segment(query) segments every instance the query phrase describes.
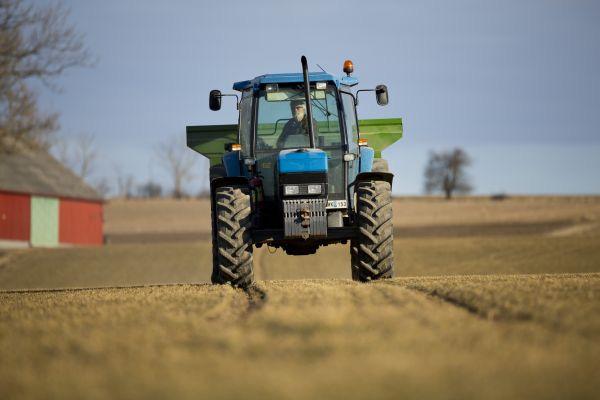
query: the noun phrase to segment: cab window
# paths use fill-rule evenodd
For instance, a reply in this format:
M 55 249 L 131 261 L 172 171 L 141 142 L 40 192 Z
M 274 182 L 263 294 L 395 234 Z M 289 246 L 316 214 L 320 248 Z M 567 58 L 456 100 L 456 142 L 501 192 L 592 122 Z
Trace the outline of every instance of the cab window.
M 353 97 L 349 94 L 341 92 L 344 111 L 344 117 L 349 138 L 350 142 L 350 148 L 352 149 L 356 147 L 358 143 L 358 123 L 356 117 L 355 106 Z
M 250 152 L 250 143 L 252 123 L 252 89 L 248 89 L 242 92 L 242 97 L 240 102 L 239 111 L 239 142 L 242 148 L 242 156 L 249 156 Z

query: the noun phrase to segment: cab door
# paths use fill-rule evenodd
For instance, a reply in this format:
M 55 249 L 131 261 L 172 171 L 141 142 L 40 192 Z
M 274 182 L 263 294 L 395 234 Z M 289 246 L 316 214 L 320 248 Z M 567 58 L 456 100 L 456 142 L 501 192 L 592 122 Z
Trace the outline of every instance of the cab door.
M 358 140 L 359 134 L 358 127 L 358 123 L 355 106 L 354 99 L 352 95 L 348 93 L 340 92 L 341 96 L 344 115 L 345 128 L 348 142 L 348 152 L 354 155 L 354 160 L 346 162 L 348 174 L 348 184 L 354 182 L 359 171 L 359 151 Z M 350 189 L 350 199 L 352 199 L 354 191 L 352 186 Z

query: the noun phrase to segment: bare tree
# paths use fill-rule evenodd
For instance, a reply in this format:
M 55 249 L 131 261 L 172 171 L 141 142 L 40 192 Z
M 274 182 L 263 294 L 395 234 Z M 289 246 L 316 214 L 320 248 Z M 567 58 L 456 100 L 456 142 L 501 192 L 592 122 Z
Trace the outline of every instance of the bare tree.
M 158 198 L 162 196 L 162 186 L 150 180 L 148 182 L 142 185 L 138 186 L 138 196 L 144 198 Z
M 88 179 L 94 168 L 97 157 L 94 141 L 94 136 L 90 134 L 82 134 L 77 137 L 74 144 L 74 161 L 77 169 L 75 170 L 82 179 Z
M 82 36 L 76 32 L 73 26 L 68 23 L 69 12 L 58 3 L 35 5 L 22 0 L 0 0 L 0 150 L 11 150 L 21 143 L 32 145 L 47 145 L 46 136 L 57 128 L 57 115 L 41 113 L 37 106 L 37 95 L 31 90 L 30 82 L 37 80 L 48 87 L 56 89 L 53 83 L 55 78 L 71 67 L 91 65 L 90 56 L 84 45 Z
M 118 176 L 118 197 L 129 199 L 134 197 L 133 190 L 135 183 L 133 176 L 129 174 L 125 175 Z
M 163 168 L 170 176 L 173 186 L 173 190 L 172 194 L 174 198 L 181 198 L 185 196 L 184 189 L 184 185 L 194 177 L 192 170 L 195 164 L 196 160 L 193 153 L 186 148 L 185 138 L 179 135 L 159 144 L 156 149 L 156 154 L 160 164 Z
M 58 114 L 44 114 L 39 111 L 37 105 L 37 97 L 22 83 L 18 83 L 13 89 L 0 93 L 0 151 L 13 151 L 21 145 L 39 145 L 45 148 L 49 148 L 48 134 L 56 130 L 58 126 L 57 120 Z
M 468 193 L 473 189 L 465 172 L 465 168 L 471 164 L 471 160 L 464 150 L 458 148 L 451 151 L 444 151 L 437 153 L 432 151 L 429 156 L 429 160 L 425 170 L 425 193 L 444 192 L 446 199 L 451 199 L 454 193 L 459 193 L 464 194 Z
M 62 139 L 54 141 L 53 145 L 53 149 L 56 156 L 61 162 L 67 166 L 83 179 L 88 180 L 94 169 L 97 158 L 97 151 L 95 147 L 94 138 L 93 134 L 81 134 L 70 140 Z
M 125 173 L 121 167 L 117 165 L 114 166 L 117 182 L 117 196 L 122 198 L 131 199 L 134 195 L 133 191 L 135 184 L 134 177 L 130 174 Z
M 109 194 L 111 190 L 111 188 L 107 178 L 103 177 L 95 181 L 93 184 L 94 189 L 104 198 L 106 198 Z

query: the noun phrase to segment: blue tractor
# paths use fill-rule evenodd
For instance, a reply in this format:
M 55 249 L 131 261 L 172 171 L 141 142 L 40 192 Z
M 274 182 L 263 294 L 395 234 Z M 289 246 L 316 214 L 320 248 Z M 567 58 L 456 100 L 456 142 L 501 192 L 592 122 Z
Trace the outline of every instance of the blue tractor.
M 211 90 L 209 97 L 210 110 L 220 110 L 223 96 L 236 96 L 239 118 L 238 125 L 187 126 L 187 145 L 210 160 L 210 183 L 213 257 L 212 282 L 245 288 L 253 283 L 253 248 L 265 245 L 282 249 L 289 255 L 311 255 L 321 246 L 350 241 L 352 279 L 360 281 L 378 280 L 393 277 L 393 236 L 391 191 L 393 176 L 388 170 L 386 161 L 381 158 L 381 151 L 402 136 L 401 118 L 358 121 L 356 110 L 359 92 L 374 91 L 377 103 L 382 106 L 388 104 L 388 89 L 382 84 L 373 89 L 353 90 L 359 81 L 352 76 L 353 65 L 348 59 L 344 64 L 345 76 L 339 78 L 325 72 L 308 72 L 307 59 L 302 56 L 302 73 L 269 74 L 233 84 L 233 88 L 240 94 L 223 94 L 218 90 Z

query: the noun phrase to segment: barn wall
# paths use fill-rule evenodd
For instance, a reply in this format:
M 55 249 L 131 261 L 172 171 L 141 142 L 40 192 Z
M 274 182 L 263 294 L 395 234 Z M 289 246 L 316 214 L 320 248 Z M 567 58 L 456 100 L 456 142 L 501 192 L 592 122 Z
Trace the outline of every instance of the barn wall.
M 59 239 L 60 243 L 69 244 L 96 245 L 101 245 L 103 242 L 103 225 L 102 204 L 100 203 L 62 198 L 60 201 L 59 216 Z
M 29 241 L 30 237 L 30 196 L 26 194 L 17 194 L 4 192 L 0 192 L 0 240 L 10 240 Z

